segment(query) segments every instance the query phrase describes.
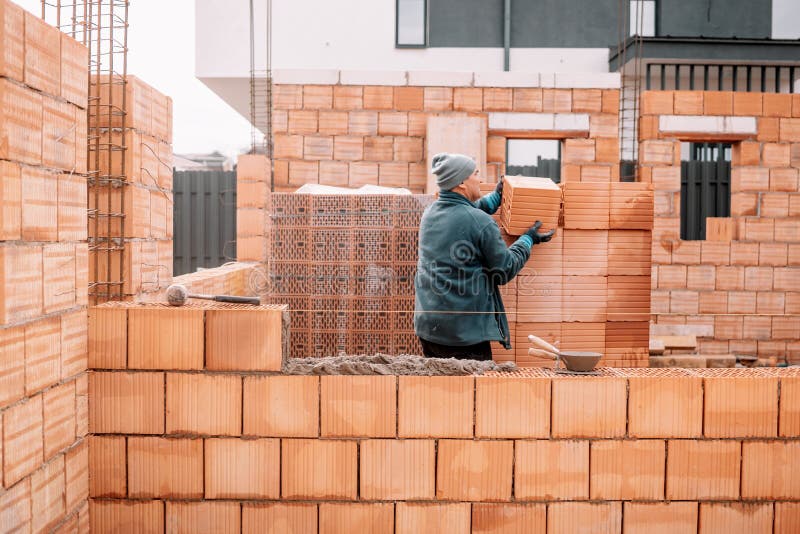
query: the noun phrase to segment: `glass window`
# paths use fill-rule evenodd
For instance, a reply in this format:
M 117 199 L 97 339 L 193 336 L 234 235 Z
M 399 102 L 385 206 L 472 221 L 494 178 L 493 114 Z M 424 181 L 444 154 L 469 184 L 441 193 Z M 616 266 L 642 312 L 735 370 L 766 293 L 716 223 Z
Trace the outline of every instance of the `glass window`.
M 643 37 L 655 36 L 655 0 L 630 0 L 629 28 L 629 35 L 639 35 Z
M 396 9 L 396 45 L 399 47 L 424 47 L 427 41 L 426 36 L 426 0 L 397 0 Z
M 507 153 L 506 174 L 510 176 L 516 175 L 551 178 L 554 182 L 559 183 L 561 166 L 560 155 L 560 140 L 522 139 L 508 139 L 506 147 Z

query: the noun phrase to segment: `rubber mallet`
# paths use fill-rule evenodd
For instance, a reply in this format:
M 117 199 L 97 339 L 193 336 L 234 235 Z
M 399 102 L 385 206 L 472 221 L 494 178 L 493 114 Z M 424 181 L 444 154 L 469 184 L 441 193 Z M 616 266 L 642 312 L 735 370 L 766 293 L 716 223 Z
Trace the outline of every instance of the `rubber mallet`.
M 189 298 L 209 300 L 220 302 L 257 305 L 260 305 L 260 297 L 250 297 L 226 295 L 217 295 L 195 294 L 189 293 L 187 288 L 180 284 L 173 284 L 168 287 L 166 293 L 168 303 L 173 306 L 183 306 Z

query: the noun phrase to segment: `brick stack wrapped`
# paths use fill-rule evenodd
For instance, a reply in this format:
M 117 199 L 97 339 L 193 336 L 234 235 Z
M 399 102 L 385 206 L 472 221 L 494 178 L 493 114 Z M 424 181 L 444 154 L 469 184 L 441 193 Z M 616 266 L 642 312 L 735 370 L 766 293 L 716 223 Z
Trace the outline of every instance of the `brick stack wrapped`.
M 534 334 L 551 342 L 560 341 L 560 348 L 566 350 L 593 351 L 605 354 L 600 365 L 622 367 L 647 366 L 649 335 L 650 289 L 650 244 L 653 213 L 652 190 L 650 184 L 617 182 L 569 182 L 563 185 L 563 223 L 551 241 L 534 247 L 529 261 L 516 278 L 515 335 L 514 351 L 495 350 L 495 359 L 515 359 L 519 365 L 549 365 L 548 361 L 529 357 L 527 335 Z M 509 199 L 503 206 L 513 205 Z
M 389 354 L 420 353 L 418 341 L 413 332 L 414 280 L 417 259 L 419 221 L 425 207 L 432 201 L 432 197 L 416 195 L 320 195 L 275 193 L 270 196 L 271 211 L 269 226 L 269 291 L 274 302 L 288 304 L 291 311 L 292 357 L 335 355 L 339 353 L 360 354 L 385 353 Z
M 99 113 L 93 113 L 91 126 L 100 138 L 98 145 L 90 143 L 89 169 L 97 172 L 99 183 L 89 188 L 89 205 L 101 214 L 120 214 L 112 217 L 100 216 L 91 219 L 89 225 L 89 236 L 100 238 L 101 247 L 90 254 L 90 281 L 95 282 L 123 282 L 123 295 L 128 296 L 155 291 L 168 285 L 172 279 L 173 213 L 172 174 L 172 100 L 134 76 L 128 76 L 126 85 L 115 79 L 110 83 L 108 77 L 93 80 L 92 94 L 99 94 Z M 124 243 L 124 254 L 104 252 L 107 237 L 118 238 Z M 123 187 L 104 185 L 103 178 L 125 182 Z M 123 86 L 127 112 L 124 122 L 118 108 L 122 106 Z M 124 258 L 124 266 L 120 272 L 120 255 Z M 105 286 L 99 286 L 99 293 L 105 293 Z
M 88 448 L 85 440 L 88 418 L 87 379 L 87 286 L 86 122 L 88 53 L 85 47 L 9 1 L 0 0 L 0 292 L 0 422 L 2 438 L 0 476 L 0 530 L 27 532 L 88 530 Z
M 652 182 L 655 190 L 655 221 L 652 251 L 653 267 L 653 322 L 668 325 L 713 326 L 713 336 L 697 339 L 700 354 L 737 354 L 784 358 L 791 362 L 800 361 L 800 232 L 800 96 L 795 94 L 713 91 L 650 91 L 641 94 L 640 143 L 640 173 L 642 181 Z M 680 239 L 681 143 L 693 138 L 677 130 L 692 130 L 704 139 L 731 138 L 730 215 L 722 232 L 713 232 L 718 224 L 707 225 L 706 240 L 685 241 Z M 709 123 L 742 127 L 734 136 L 728 131 L 707 131 Z

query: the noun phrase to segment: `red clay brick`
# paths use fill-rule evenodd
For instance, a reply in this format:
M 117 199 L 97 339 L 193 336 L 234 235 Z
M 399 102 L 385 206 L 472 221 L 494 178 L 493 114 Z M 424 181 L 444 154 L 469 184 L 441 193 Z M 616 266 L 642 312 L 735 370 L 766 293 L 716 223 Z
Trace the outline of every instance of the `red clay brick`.
M 318 126 L 320 134 L 333 135 L 346 135 L 348 132 L 348 115 L 346 112 L 338 111 L 320 111 L 318 119 L 319 124 Z
M 63 379 L 74 376 L 85 371 L 87 367 L 87 342 L 88 322 L 86 310 L 82 309 L 75 312 L 61 315 L 61 378 Z
M 782 377 L 780 387 L 780 403 L 779 434 L 782 437 L 795 437 L 800 436 L 800 377 Z
M 704 99 L 704 93 L 700 91 L 676 91 L 674 94 L 674 112 L 679 115 L 703 115 Z
M 326 86 L 306 85 L 302 87 L 303 95 L 303 105 L 304 109 L 331 109 L 333 101 L 333 90 L 332 86 Z
M 317 504 L 301 503 L 280 503 L 260 504 L 242 503 L 242 534 L 304 534 L 318 531 L 317 519 L 318 509 Z
M 705 377 L 704 382 L 705 395 L 704 418 L 704 436 L 709 437 L 764 437 L 777 436 L 778 418 L 778 379 L 763 377 Z
M 781 121 L 783 119 L 773 118 L 758 118 L 757 121 L 758 131 L 757 140 L 764 142 L 774 142 L 786 140 L 779 133 L 783 131 L 780 127 Z
M 346 503 L 321 503 L 319 510 L 319 532 L 329 534 L 349 534 L 355 532 L 394 532 L 394 503 Z
M 693 533 L 697 532 L 698 506 L 697 502 L 672 502 L 652 503 L 624 502 L 623 531 L 627 534 L 660 534 Z
M 280 495 L 280 443 L 278 439 L 268 439 L 246 440 L 226 438 L 205 439 L 205 499 L 277 499 Z
M 465 111 L 480 112 L 483 108 L 483 88 L 454 88 L 454 111 Z
M 31 490 L 30 479 L 26 479 L 0 494 L 0 523 L 10 532 L 30 532 L 32 515 L 31 506 Z
M 548 532 L 559 533 L 590 531 L 603 532 L 621 532 L 622 520 L 622 503 L 618 502 L 602 503 L 588 503 L 567 502 L 563 503 L 554 503 L 549 506 L 548 515 Z
M 89 493 L 89 473 L 88 450 L 88 441 L 84 440 L 77 446 L 69 450 L 65 455 L 65 494 L 66 510 L 68 514 L 81 506 L 87 501 Z
M 290 109 L 301 109 L 303 102 L 303 86 L 295 85 L 273 85 L 273 106 L 277 109 L 283 110 Z
M 204 315 L 202 309 L 161 308 L 152 308 L 130 309 L 128 313 L 128 367 L 132 369 L 202 369 L 203 365 L 204 339 L 203 321 Z
M 288 129 L 291 133 L 298 134 L 315 134 L 318 130 L 318 111 L 298 110 L 293 110 L 288 112 Z M 309 138 L 306 138 L 303 142 L 307 143 Z
M 362 498 L 370 500 L 401 500 L 434 499 L 435 465 L 435 449 L 433 440 L 366 440 L 361 442 L 360 459 L 360 494 Z
M 519 112 L 542 112 L 542 89 L 538 88 L 513 88 L 513 110 Z M 580 104 L 585 107 L 592 106 L 592 100 L 591 95 L 581 95 Z M 466 89 L 462 91 L 482 91 L 479 89 Z M 456 88 L 456 93 L 460 90 Z
M 673 91 L 647 91 L 642 93 L 640 97 L 641 101 L 641 115 L 665 115 L 673 114 Z
M 391 137 L 366 137 L 364 140 L 364 159 L 369 161 L 388 162 L 392 161 L 394 154 L 394 139 Z
M 25 360 L 26 396 L 56 383 L 61 378 L 60 353 L 60 317 L 51 317 L 25 325 Z
M 510 500 L 512 475 L 513 445 L 512 441 L 487 441 L 439 440 L 437 461 L 437 499 L 444 500 L 490 501 L 499 500 Z
M 212 370 L 261 371 L 279 371 L 282 360 L 282 309 L 260 309 L 258 310 L 207 310 L 205 319 L 206 339 L 206 368 Z M 229 335 L 231 331 L 239 332 L 233 338 Z
M 624 379 L 608 378 L 597 379 L 570 378 L 554 380 L 552 386 L 552 417 L 551 424 L 553 437 L 620 437 L 625 434 L 626 418 L 626 383 Z
M 393 98 L 394 92 L 393 87 L 387 86 L 365 86 L 363 89 L 363 105 L 364 109 L 370 109 L 391 110 L 393 107 Z
M 399 380 L 398 415 L 398 436 L 403 437 L 471 437 L 473 433 L 473 411 L 474 379 L 470 377 L 445 377 L 401 376 Z
M 773 506 L 768 504 L 722 503 L 700 503 L 699 522 L 699 532 L 770 532 L 773 524 Z
M 484 111 L 511 111 L 513 107 L 513 90 L 510 88 L 484 88 L 483 93 L 483 107 Z
M 110 497 L 125 498 L 127 493 L 126 467 L 127 463 L 126 452 L 126 440 L 124 436 L 103 436 L 93 435 L 88 437 L 89 461 L 89 470 L 91 474 L 89 478 L 89 496 L 94 497 Z
M 281 496 L 285 499 L 299 499 L 354 500 L 357 494 L 357 444 L 353 441 L 318 440 L 310 439 L 284 439 L 282 443 L 281 462 Z
M 659 500 L 664 498 L 665 443 L 661 440 L 600 440 L 591 442 L 590 455 L 590 498 L 594 500 Z
M 775 441 L 769 442 L 749 441 L 742 444 L 742 498 L 747 499 L 767 500 L 780 499 L 796 499 L 800 493 L 800 479 L 793 475 L 797 467 L 798 452 L 800 452 L 800 443 L 788 441 Z
M 31 527 L 34 532 L 42 532 L 48 530 L 65 516 L 65 468 L 64 455 L 56 458 L 31 475 L 31 497 L 33 514 Z
M 655 378 L 643 377 L 629 377 L 628 432 L 630 436 L 642 438 L 671 437 L 699 437 L 702 433 L 703 400 L 702 379 L 687 377 L 674 378 L 662 377 Z
M 774 534 L 790 534 L 795 532 L 797 525 L 800 524 L 800 503 L 794 502 L 785 502 L 781 503 L 775 503 L 774 518 Z
M 286 437 L 313 437 L 319 435 L 319 377 L 311 376 L 266 376 L 262 377 L 245 377 L 243 389 L 244 398 L 243 419 L 243 434 L 248 435 Z
M 453 107 L 453 88 L 447 87 L 424 87 L 424 110 L 441 111 L 452 111 Z
M 23 397 L 25 390 L 25 373 L 24 358 L 19 358 L 20 354 L 24 354 L 24 326 L 0 329 L 0 406 L 5 406 Z
M 127 449 L 128 455 L 128 496 L 135 498 L 203 498 L 203 439 L 172 439 L 156 437 L 129 437 Z
M 415 111 L 422 110 L 424 106 L 424 90 L 420 87 L 394 87 L 394 109 L 400 111 Z
M 91 532 L 118 532 L 128 529 L 132 532 L 143 534 L 156 534 L 163 533 L 165 524 L 164 505 L 163 501 L 116 501 L 90 500 L 90 507 Z
M 164 374 L 156 372 L 130 373 L 109 372 L 97 372 L 89 374 L 89 391 L 93 401 L 90 405 L 89 418 L 89 429 L 93 433 L 152 434 L 160 434 L 164 432 Z
M 224 534 L 238 534 L 241 530 L 241 515 L 239 502 L 222 502 L 206 501 L 204 502 L 166 502 L 166 520 L 167 530 L 180 534 L 189 534 L 203 531 Z
M 76 422 L 75 381 L 71 381 L 48 390 L 43 393 L 43 399 L 44 415 L 43 419 L 44 443 L 44 457 L 45 461 L 52 457 L 58 452 L 71 445 L 76 439 Z
M 177 373 L 167 373 L 166 384 L 166 432 L 170 434 L 181 434 L 185 433 L 215 435 L 241 435 L 242 407 L 242 378 L 235 375 L 208 375 Z
M 396 423 L 396 378 L 392 376 L 323 376 L 321 380 L 321 436 L 335 437 L 354 436 L 383 437 L 391 437 L 395 435 Z
M 472 509 L 472 532 L 476 534 L 524 534 L 528 532 L 546 532 L 546 506 L 542 504 L 474 503 Z
M 666 500 L 737 499 L 739 495 L 740 472 L 739 471 L 741 443 L 737 441 L 719 440 L 668 440 L 667 447 Z
M 32 167 L 22 167 L 21 171 L 22 215 L 22 239 L 26 241 L 56 241 L 58 237 L 57 232 L 57 175 L 46 170 Z
M 4 487 L 10 487 L 39 467 L 43 460 L 43 412 L 42 395 L 37 395 L 6 410 L 3 414 L 3 429 L 4 433 L 3 446 Z
M 550 436 L 550 379 L 540 378 L 476 377 L 476 412 L 475 437 L 496 438 L 542 438 Z
M 470 534 L 470 503 L 452 503 L 448 504 L 434 503 L 413 503 L 399 502 L 396 506 L 396 517 L 395 534 L 414 534 L 422 532 L 447 532 L 451 534 Z
M 517 500 L 560 500 L 587 499 L 589 495 L 589 441 L 537 440 L 535 441 L 516 441 L 516 455 L 514 471 L 515 496 Z

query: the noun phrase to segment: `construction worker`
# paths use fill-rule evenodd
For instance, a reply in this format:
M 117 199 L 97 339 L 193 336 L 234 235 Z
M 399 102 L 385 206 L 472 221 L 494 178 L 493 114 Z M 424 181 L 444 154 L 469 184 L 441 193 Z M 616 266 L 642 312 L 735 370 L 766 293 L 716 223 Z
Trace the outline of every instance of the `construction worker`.
M 423 213 L 419 233 L 419 256 L 415 281 L 415 303 L 414 326 L 426 357 L 492 360 L 491 341 L 500 341 L 506 349 L 511 348 L 508 324 L 498 286 L 506 284 L 516 276 L 528 259 L 533 245 L 551 240 L 554 230 L 541 234 L 539 221 L 508 248 L 503 240 L 499 228 L 491 216 L 501 206 L 503 183 L 501 178 L 493 192 L 481 197 L 479 172 L 473 159 L 465 155 L 442 153 L 433 156 L 432 171 L 436 176 L 440 197 Z

